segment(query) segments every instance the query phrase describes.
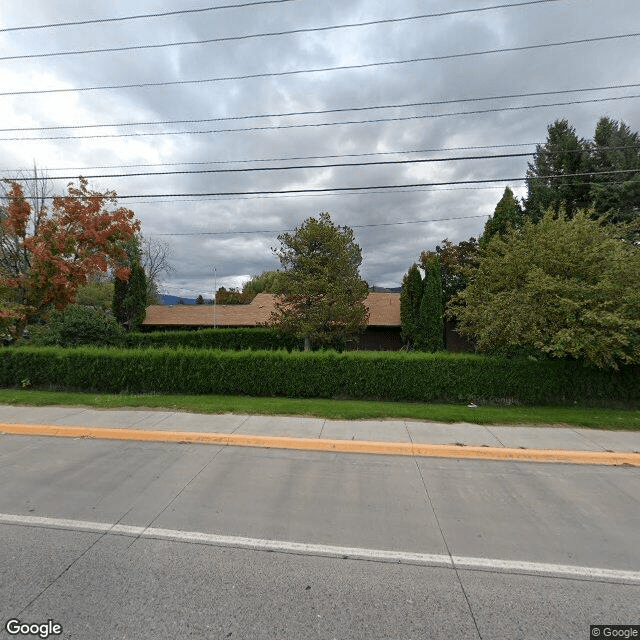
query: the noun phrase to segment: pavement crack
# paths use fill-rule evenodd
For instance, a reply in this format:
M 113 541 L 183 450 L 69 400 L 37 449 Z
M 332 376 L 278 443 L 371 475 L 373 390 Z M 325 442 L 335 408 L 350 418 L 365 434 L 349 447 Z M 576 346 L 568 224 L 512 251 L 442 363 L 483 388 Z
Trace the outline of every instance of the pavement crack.
M 175 501 L 195 479 L 199 477 L 202 472 L 212 463 L 225 447 L 221 446 L 215 453 L 184 485 L 150 521 L 145 525 L 143 529 L 133 540 L 127 547 L 129 549 L 138 541 L 153 524 Z
M 493 437 L 499 442 L 502 447 L 505 447 L 505 445 L 496 435 L 489 427 L 485 425 L 484 427 L 491 435 Z
M 237 432 L 250 418 L 252 416 L 248 415 L 246 417 L 229 433 L 233 434 Z
M 81 553 L 46 586 L 23 607 L 19 612 L 16 617 L 19 617 L 67 573 L 83 558 L 103 539 L 110 534 L 113 530 L 128 514 L 133 509 L 133 505 L 107 530 L 103 532 Z
M 452 567 L 460 586 L 479 639 L 482 640 L 482 636 L 467 593 L 460 576 L 458 568 L 450 549 L 436 511 L 435 506 L 428 490 L 424 476 L 414 455 L 414 461 L 424 489 L 430 507 L 436 521 L 437 526 L 441 536 Z
M 406 421 L 403 421 L 403 423 L 407 432 L 409 440 L 412 445 L 414 444 L 412 436 L 407 423 Z
M 570 430 L 580 438 L 604 451 L 608 451 L 603 446 L 592 440 L 586 436 L 582 433 L 578 432 L 575 428 L 570 428 Z

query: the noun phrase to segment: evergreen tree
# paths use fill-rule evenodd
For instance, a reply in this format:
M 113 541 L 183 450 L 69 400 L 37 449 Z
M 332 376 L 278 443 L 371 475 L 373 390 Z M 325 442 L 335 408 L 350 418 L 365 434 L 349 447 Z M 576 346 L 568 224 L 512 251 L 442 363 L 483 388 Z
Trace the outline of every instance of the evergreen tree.
M 629 222 L 640 215 L 640 136 L 630 130 L 626 124 L 603 116 L 597 124 L 593 142 L 590 146 L 591 168 L 594 174 L 590 192 L 593 207 L 598 215 L 610 214 L 609 221 L 614 223 L 621 222 Z
M 273 321 L 281 333 L 290 333 L 305 340 L 305 350 L 311 346 L 328 345 L 340 346 L 356 333 L 367 327 L 368 311 L 364 303 L 368 293 L 368 284 L 360 277 L 359 268 L 362 261 L 362 250 L 355 242 L 353 230 L 347 226 L 341 227 L 334 224 L 329 213 L 322 213 L 319 219 L 309 218 L 292 233 L 284 233 L 278 237 L 282 247 L 275 251 L 284 269 L 279 278 L 280 296 L 277 303 Z
M 414 263 L 409 269 L 403 278 L 400 299 L 400 310 L 402 333 L 402 339 L 404 343 L 411 347 L 415 345 L 416 334 L 420 316 L 420 306 L 423 294 L 423 288 L 422 277 L 417 265 Z
M 416 348 L 421 350 L 434 352 L 444 349 L 444 312 L 442 294 L 443 288 L 439 262 L 436 254 L 431 254 L 425 262 L 425 276 L 423 282 L 423 292 L 420 309 L 418 330 L 416 334 Z
M 506 187 L 503 195 L 496 207 L 493 216 L 488 219 L 485 225 L 483 233 L 479 241 L 480 247 L 484 247 L 492 236 L 497 233 L 502 235 L 506 233 L 509 228 L 518 228 L 522 226 L 523 222 L 523 211 L 517 199 L 510 188 Z
M 195 301 L 195 304 L 199 305 L 203 305 L 204 303 L 204 299 L 202 295 L 200 294 L 199 294 Z
M 128 279 L 121 279 L 116 276 L 114 283 L 114 290 L 112 310 L 114 316 L 120 325 L 129 331 L 136 331 L 146 316 L 147 298 L 147 282 L 145 272 L 140 262 L 140 254 L 138 244 L 135 240 L 128 243 L 126 250 L 128 255 L 130 272 Z
M 567 120 L 558 120 L 548 127 L 548 134 L 546 144 L 537 146 L 533 162 L 529 163 L 526 178 L 528 194 L 524 201 L 524 211 L 527 217 L 535 222 L 539 221 L 547 210 L 551 208 L 556 214 L 563 205 L 567 216 L 572 219 L 575 209 L 588 207 L 590 203 L 589 165 L 590 166 L 588 142 L 578 137 L 574 128 L 570 126 Z

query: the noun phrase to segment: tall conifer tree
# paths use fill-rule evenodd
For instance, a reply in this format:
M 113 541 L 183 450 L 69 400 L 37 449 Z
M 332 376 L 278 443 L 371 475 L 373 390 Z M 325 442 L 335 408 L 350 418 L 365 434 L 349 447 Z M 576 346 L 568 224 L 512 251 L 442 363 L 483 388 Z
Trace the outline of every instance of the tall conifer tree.
M 416 336 L 420 319 L 420 307 L 423 295 L 423 286 L 422 277 L 416 264 L 414 263 L 405 275 L 403 279 L 400 300 L 400 310 L 403 342 L 412 348 L 415 344 Z

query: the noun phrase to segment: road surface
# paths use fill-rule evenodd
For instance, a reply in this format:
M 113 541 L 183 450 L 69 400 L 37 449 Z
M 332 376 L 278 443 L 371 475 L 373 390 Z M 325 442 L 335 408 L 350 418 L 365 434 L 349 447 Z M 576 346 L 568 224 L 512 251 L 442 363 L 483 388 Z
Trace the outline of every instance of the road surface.
M 10 619 L 39 624 L 51 620 L 62 627 L 60 638 L 266 638 L 437 638 L 577 638 L 588 638 L 591 624 L 640 624 L 640 468 L 423 458 L 245 448 L 208 445 L 56 438 L 0 435 L 0 603 L 2 627 Z

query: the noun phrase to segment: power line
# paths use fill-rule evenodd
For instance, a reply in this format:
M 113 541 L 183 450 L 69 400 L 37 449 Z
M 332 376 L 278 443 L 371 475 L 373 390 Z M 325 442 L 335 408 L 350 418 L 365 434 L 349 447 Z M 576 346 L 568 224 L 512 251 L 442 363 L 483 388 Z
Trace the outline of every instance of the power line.
M 288 35 L 363 27 L 404 22 L 469 13 L 474 13 L 498 9 L 555 2 L 560 0 L 531 0 L 529 1 L 494 5 L 469 9 L 455 10 L 393 18 L 349 23 L 319 27 L 300 28 L 287 30 L 221 37 L 197 40 L 152 44 L 78 50 L 69 50 L 36 54 L 17 55 L 0 57 L 0 61 L 78 55 L 119 52 L 164 48 L 192 45 L 199 45 Z M 155 15 L 173 15 L 172 11 L 168 14 L 152 14 Z M 212 9 L 203 9 L 200 11 L 206 11 Z
M 88 179 L 136 177 L 147 176 L 182 175 L 217 173 L 243 173 L 259 171 L 276 171 L 349 167 L 357 167 L 412 164 L 469 160 L 485 160 L 531 156 L 533 153 L 514 153 L 510 154 L 483 155 L 419 159 L 406 160 L 378 161 L 355 163 L 333 163 L 318 165 L 303 165 L 268 167 L 221 169 L 211 169 L 153 172 L 142 172 L 123 174 L 106 174 L 81 176 Z M 35 181 L 42 179 L 39 177 L 26 176 L 20 180 L 27 181 Z M 79 176 L 70 175 L 68 176 L 56 176 L 57 179 L 75 179 Z
M 248 7 L 259 5 L 276 4 L 295 1 L 296 0 L 256 0 L 256 1 L 191 9 L 125 16 L 108 18 L 92 19 L 36 25 L 2 28 L 0 32 L 8 32 L 54 28 L 83 25 L 109 23 L 133 20 L 164 17 L 179 15 L 201 13 L 218 10 Z
M 102 165 L 90 167 L 63 167 L 55 168 L 51 167 L 44 169 L 48 171 L 70 171 L 75 170 L 79 171 L 105 169 L 151 167 L 180 166 L 192 166 L 216 164 L 253 163 L 263 162 L 313 160 L 354 157 L 384 156 L 401 154 L 428 153 L 451 151 L 460 151 L 517 147 L 536 146 L 544 143 L 538 142 L 516 143 L 493 145 L 484 145 L 408 150 L 402 150 L 382 152 L 374 152 L 351 154 L 338 154 L 314 156 L 295 156 L 271 158 L 199 161 L 168 163 L 152 163 L 121 165 Z M 3 172 L 14 173 L 31 171 L 33 167 L 25 169 L 0 169 Z M 614 149 L 622 149 L 627 147 L 610 147 Z M 57 180 L 57 175 L 52 177 Z
M 377 192 L 367 192 L 319 193 L 283 194 L 251 196 L 219 197 L 200 198 L 196 196 L 189 198 L 175 198 L 167 200 L 144 200 L 148 204 L 160 204 L 188 202 L 192 203 L 246 200 L 294 198 L 309 197 L 338 197 L 353 196 L 366 197 L 389 195 L 400 193 L 408 194 L 425 192 L 432 193 L 438 193 L 450 191 L 461 191 L 502 190 L 502 185 L 495 183 L 490 186 L 459 186 L 432 188 L 416 188 L 411 190 L 395 189 L 389 189 Z M 622 185 L 630 181 L 610 181 L 609 185 Z M 592 185 L 594 181 L 587 182 L 573 182 L 572 185 Z M 526 182 L 526 177 L 512 181 L 515 182 Z M 131 203 L 137 202 L 134 197 Z
M 387 66 L 454 59 L 500 53 L 524 51 L 589 43 L 618 40 L 639 37 L 640 33 L 621 34 L 523 46 L 484 50 L 454 54 L 407 59 L 325 67 L 275 72 L 268 72 L 199 79 L 125 84 L 82 87 L 0 92 L 0 96 L 35 95 L 58 93 L 83 92 L 121 89 L 178 86 L 193 84 L 203 84 L 230 81 L 289 76 L 347 70 L 356 70 Z
M 465 180 L 423 183 L 400 184 L 394 185 L 377 185 L 323 188 L 292 189 L 278 191 L 264 190 L 237 192 L 221 192 L 190 194 L 147 194 L 118 196 L 118 199 L 165 197 L 182 197 L 190 195 L 201 196 L 263 195 L 272 194 L 293 194 L 339 192 L 348 192 L 368 190 L 407 189 L 417 187 L 428 187 L 473 184 L 484 184 L 502 182 L 515 182 L 526 181 L 528 178 L 510 177 L 511 178 Z M 638 173 L 637 168 L 627 170 L 616 170 L 599 172 L 535 176 L 536 180 L 573 177 L 630 173 Z
M 502 144 L 480 145 L 464 147 L 444 147 L 437 149 L 414 149 L 395 151 L 377 151 L 366 153 L 350 153 L 316 156 L 294 156 L 275 158 L 259 158 L 240 160 L 211 160 L 196 162 L 167 162 L 143 164 L 119 165 L 101 165 L 93 167 L 48 167 L 44 171 L 85 171 L 99 169 L 127 169 L 145 167 L 161 167 L 198 166 L 216 164 L 227 164 L 261 162 L 281 162 L 299 160 L 321 160 L 339 158 L 360 158 L 364 157 L 397 155 L 415 153 L 433 153 L 447 151 L 470 151 L 482 149 L 498 149 L 518 147 L 536 147 L 545 143 L 539 142 L 517 142 L 509 144 Z M 478 156 L 425 159 L 416 162 L 430 162 L 476 158 L 503 158 L 535 155 L 534 151 L 526 153 L 489 155 L 485 156 Z M 143 176 L 150 175 L 164 175 L 174 173 L 206 173 L 203 171 L 181 172 L 152 172 L 132 174 L 94 175 L 85 175 L 86 178 L 101 178 L 134 175 Z M 16 180 L 25 181 L 35 180 L 27 173 L 33 169 L 0 169 L 0 172 L 7 174 L 25 174 Z M 622 151 L 636 148 L 627 146 L 607 146 L 597 148 L 602 151 Z M 313 168 L 332 166 L 360 166 L 368 163 L 346 163 L 342 165 L 309 165 Z M 79 174 L 75 174 L 71 176 L 49 176 L 53 180 L 75 180 Z M 561 153 L 582 153 L 582 149 L 570 150 L 564 149 Z M 260 170 L 256 167 L 248 170 Z
M 148 236 L 209 236 L 232 235 L 279 234 L 292 230 L 290 229 L 283 229 L 277 230 L 272 229 L 268 230 L 244 230 L 228 231 L 206 232 L 185 232 L 163 233 L 157 233 L 145 234 Z M 477 215 L 439 218 L 435 219 L 421 219 L 405 221 L 378 223 L 372 223 L 357 225 L 349 225 L 352 229 L 361 228 L 371 228 L 378 227 L 428 223 L 433 222 L 489 217 L 490 214 L 475 214 Z
M 530 105 L 524 105 L 508 107 L 496 107 L 484 109 L 433 114 L 428 114 L 357 120 L 339 121 L 324 123 L 309 123 L 299 124 L 258 126 L 222 129 L 149 132 L 141 132 L 110 134 L 96 134 L 81 136 L 29 136 L 0 138 L 0 141 L 76 140 L 80 139 L 85 140 L 93 139 L 143 137 L 173 136 L 180 135 L 208 135 L 213 134 L 280 130 L 364 124 L 374 124 L 386 122 L 398 122 L 402 121 L 473 115 L 501 112 L 526 110 L 562 106 L 624 100 L 639 98 L 640 94 L 633 95 L 568 101 Z
M 355 111 L 362 111 L 394 109 L 423 106 L 432 106 L 457 103 L 477 102 L 527 97 L 533 97 L 571 93 L 580 93 L 640 87 L 640 83 L 628 83 L 584 88 L 542 91 L 479 97 L 447 99 L 390 104 L 373 105 L 357 107 L 345 107 L 317 110 L 243 115 L 209 118 L 109 123 L 101 123 L 77 125 L 58 125 L 34 127 L 24 127 L 0 128 L 0 132 L 31 131 L 74 130 L 97 128 L 110 128 L 140 126 L 153 126 L 173 124 L 190 124 L 270 118 L 277 118 L 308 115 L 317 115 Z
M 419 188 L 408 191 L 400 189 L 396 190 L 391 189 L 381 192 L 366 192 L 362 193 L 354 192 L 340 193 L 342 194 L 329 193 L 313 194 L 313 193 L 290 195 L 272 195 L 227 197 L 195 198 L 178 198 L 167 200 L 145 200 L 145 204 L 155 204 L 180 203 L 187 202 L 191 203 L 214 202 L 226 202 L 256 200 L 277 199 L 313 197 L 318 198 L 322 197 L 369 196 L 393 195 L 399 193 L 437 192 L 471 190 L 477 191 L 484 190 L 501 190 L 502 186 L 494 186 L 480 187 L 477 186 L 473 187 L 427 188 Z M 130 203 L 139 203 L 134 198 Z
M 290 189 L 277 191 L 273 190 L 264 190 L 229 192 L 151 194 L 121 195 L 116 196 L 119 200 L 132 199 L 191 197 L 236 196 L 306 194 L 311 194 L 371 191 L 382 191 L 392 189 L 406 189 L 424 187 L 480 184 L 521 182 L 530 179 L 540 180 L 573 177 L 622 174 L 626 173 L 637 174 L 639 169 L 626 169 L 622 170 L 615 170 L 592 172 L 585 172 L 569 174 L 560 174 L 525 177 L 507 177 L 492 179 L 481 179 L 435 182 L 398 184 L 394 185 L 373 185 L 323 188 L 312 188 Z M 42 199 L 52 199 L 56 196 L 48 196 Z
M 259 163 L 292 161 L 333 159 L 399 155 L 423 153 L 434 153 L 454 151 L 467 151 L 523 147 L 536 147 L 544 144 L 544 142 L 528 142 L 526 143 L 512 143 L 492 145 L 483 145 L 405 150 L 385 151 L 345 154 L 335 154 L 312 156 L 294 156 L 270 158 L 263 158 L 228 160 L 217 160 L 182 162 L 164 163 L 146 163 L 122 165 L 106 165 L 75 167 L 46 167 L 44 171 L 81 171 L 105 169 L 144 168 L 182 166 L 192 166 Z M 0 169 L 1 173 L 25 173 L 32 171 L 33 167 L 27 168 L 12 169 L 8 168 Z M 602 150 L 622 150 L 635 149 L 635 147 L 623 146 L 607 146 L 598 148 Z M 581 153 L 581 150 L 566 150 L 562 153 Z M 50 176 L 51 179 L 66 179 L 60 176 Z M 534 151 L 525 155 L 534 155 Z M 74 174 L 73 179 L 79 174 Z

